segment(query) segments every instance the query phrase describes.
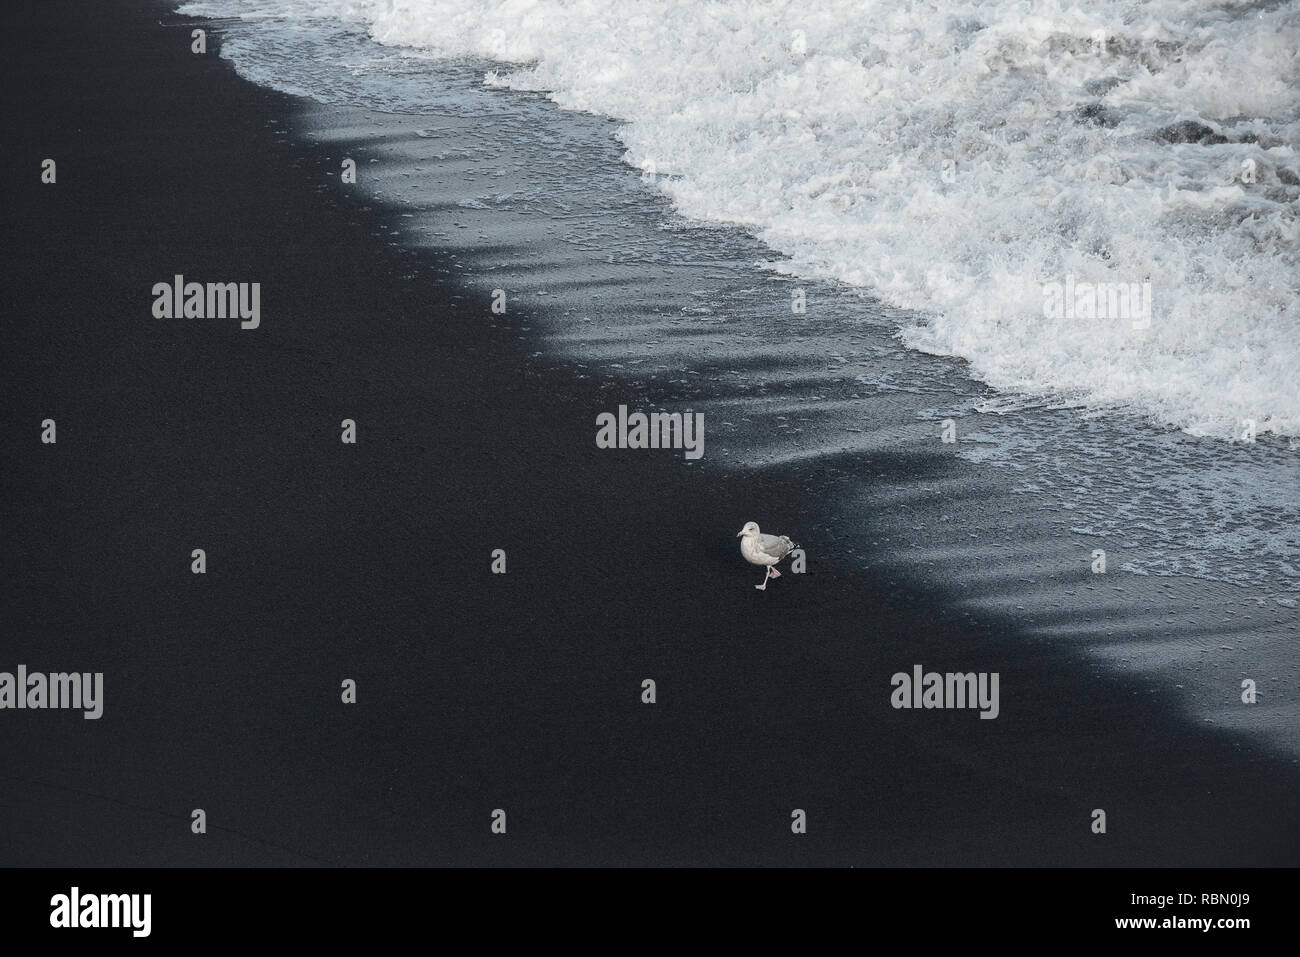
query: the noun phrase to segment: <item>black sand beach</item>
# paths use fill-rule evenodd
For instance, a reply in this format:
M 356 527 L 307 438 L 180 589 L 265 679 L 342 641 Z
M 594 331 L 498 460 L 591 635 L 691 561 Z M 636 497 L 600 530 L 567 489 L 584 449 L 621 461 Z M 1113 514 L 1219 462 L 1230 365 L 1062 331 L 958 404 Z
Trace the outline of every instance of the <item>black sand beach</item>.
M 163 4 L 49 2 L 6 12 L 5 347 L 0 351 L 3 487 L 0 503 L 0 669 L 104 672 L 104 717 L 89 722 L 74 712 L 4 711 L 0 865 L 1294 865 L 1300 857 L 1295 770 L 1223 731 L 1194 730 L 1126 680 L 1100 681 L 1061 645 L 1028 641 L 1009 626 L 979 625 L 921 589 L 867 576 L 810 543 L 810 571 L 754 592 L 761 574 L 740 559 L 735 534 L 745 521 L 775 516 L 792 535 L 806 525 L 831 472 L 700 475 L 674 454 L 596 449 L 593 410 L 610 410 L 607 396 L 539 367 L 527 335 L 481 297 L 434 278 L 438 260 L 385 243 L 380 212 L 326 174 L 338 168 L 283 135 L 287 98 L 240 80 L 216 52 L 190 53 L 189 24 Z M 890 675 L 919 663 L 928 670 L 1000 673 L 1000 716 L 890 708 Z M 198 281 L 261 282 L 261 327 L 244 331 L 234 320 L 154 319 L 150 287 L 179 273 Z M 839 469 L 927 480 L 932 465 L 909 455 L 838 462 Z M 191 549 L 206 549 L 207 575 L 191 575 Z M 57 184 L 40 183 L 43 158 L 57 159 Z M 791 834 L 793 808 L 807 810 L 808 834 Z M 357 444 L 339 442 L 342 419 L 357 421 Z M 43 419 L 57 420 L 57 445 L 40 443 Z M 490 573 L 494 548 L 507 552 L 508 574 Z M 341 704 L 340 683 L 357 681 L 357 704 Z M 192 809 L 206 811 L 207 834 L 191 834 Z M 489 830 L 496 808 L 508 813 L 507 835 Z M 658 683 L 655 705 L 640 702 L 644 678 Z M 1094 808 L 1106 810 L 1107 833 L 1091 833 Z

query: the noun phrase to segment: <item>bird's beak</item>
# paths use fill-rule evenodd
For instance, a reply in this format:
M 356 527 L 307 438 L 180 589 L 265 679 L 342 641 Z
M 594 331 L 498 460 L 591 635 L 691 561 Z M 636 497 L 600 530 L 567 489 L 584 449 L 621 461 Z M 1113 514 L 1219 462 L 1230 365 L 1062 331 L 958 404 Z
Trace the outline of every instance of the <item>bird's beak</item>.
M 739 537 L 743 536 L 744 532 L 743 530 L 737 533 L 737 537 Z

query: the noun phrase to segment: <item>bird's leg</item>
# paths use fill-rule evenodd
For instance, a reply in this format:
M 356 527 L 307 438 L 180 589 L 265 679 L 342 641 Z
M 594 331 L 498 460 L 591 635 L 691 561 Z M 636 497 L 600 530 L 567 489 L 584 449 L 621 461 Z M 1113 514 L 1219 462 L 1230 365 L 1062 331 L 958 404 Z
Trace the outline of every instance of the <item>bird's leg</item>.
M 770 569 L 770 574 L 773 579 L 781 577 L 781 573 L 779 571 L 774 565 Z
M 767 569 L 763 583 L 755 586 L 756 589 L 761 590 L 765 590 L 768 579 L 772 570 L 770 566 Z

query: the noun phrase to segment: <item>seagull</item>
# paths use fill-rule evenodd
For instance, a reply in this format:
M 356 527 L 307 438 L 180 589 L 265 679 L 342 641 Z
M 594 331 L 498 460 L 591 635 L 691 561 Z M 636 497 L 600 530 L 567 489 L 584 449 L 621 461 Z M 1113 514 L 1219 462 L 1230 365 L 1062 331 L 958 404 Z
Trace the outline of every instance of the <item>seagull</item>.
M 745 559 L 752 564 L 768 566 L 764 582 L 754 587 L 759 590 L 765 590 L 769 578 L 778 578 L 781 574 L 774 566 L 798 546 L 787 536 L 778 536 L 761 533 L 758 524 L 752 521 L 747 523 L 736 536 L 742 538 L 741 551 Z

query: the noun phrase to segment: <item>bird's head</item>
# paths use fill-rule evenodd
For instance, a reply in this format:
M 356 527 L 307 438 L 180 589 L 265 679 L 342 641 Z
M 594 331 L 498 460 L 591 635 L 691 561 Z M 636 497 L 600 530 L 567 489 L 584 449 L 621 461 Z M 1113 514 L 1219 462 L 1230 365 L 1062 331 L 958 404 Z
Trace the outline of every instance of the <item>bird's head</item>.
M 759 526 L 752 521 L 745 524 L 741 531 L 737 533 L 737 537 L 754 537 L 760 534 Z

